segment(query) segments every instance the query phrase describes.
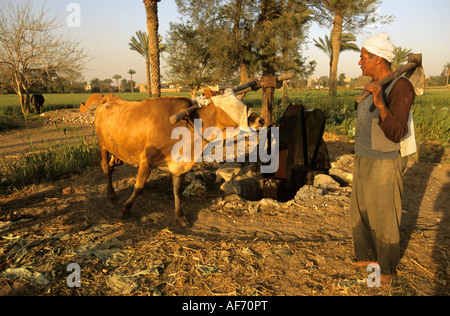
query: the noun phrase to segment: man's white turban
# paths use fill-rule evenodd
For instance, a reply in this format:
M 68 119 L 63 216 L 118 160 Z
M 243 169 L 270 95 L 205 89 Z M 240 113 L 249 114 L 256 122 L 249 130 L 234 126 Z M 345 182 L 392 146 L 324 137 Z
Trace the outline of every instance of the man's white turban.
M 373 36 L 365 41 L 363 45 L 364 48 L 371 53 L 376 55 L 385 59 L 389 62 L 392 62 L 395 56 L 394 53 L 394 45 L 390 41 L 389 36 L 385 33 L 381 33 Z

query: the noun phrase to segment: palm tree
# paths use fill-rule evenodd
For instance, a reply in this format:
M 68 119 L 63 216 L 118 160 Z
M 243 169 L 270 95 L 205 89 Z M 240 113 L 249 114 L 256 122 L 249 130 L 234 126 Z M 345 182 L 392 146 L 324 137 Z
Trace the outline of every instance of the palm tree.
M 333 57 L 330 69 L 329 84 L 329 96 L 337 96 L 337 87 L 338 67 L 342 35 L 344 31 L 353 32 L 361 30 L 364 26 L 375 23 L 390 23 L 392 20 L 392 16 L 381 16 L 375 13 L 377 9 L 380 5 L 382 0 L 310 0 L 315 10 L 315 18 L 319 23 L 327 25 L 331 28 L 331 32 L 330 39 L 332 43 Z
M 152 97 L 159 97 L 161 92 L 160 73 L 160 58 L 159 53 L 158 30 L 159 25 L 158 14 L 158 3 L 161 0 L 143 0 L 145 7 L 147 19 L 147 29 L 148 33 L 149 45 L 148 53 L 150 61 L 151 73 L 152 80 L 151 85 Z
M 347 51 L 352 51 L 359 52 L 360 48 L 354 43 L 351 43 L 356 41 L 356 36 L 350 33 L 343 33 L 342 36 L 340 46 L 340 52 Z M 332 66 L 333 56 L 333 51 L 332 42 L 330 38 L 326 35 L 325 34 L 325 39 L 319 38 L 319 40 L 314 39 L 314 45 L 327 54 L 327 55 L 330 59 L 329 65 Z
M 150 68 L 149 45 L 149 41 L 147 33 L 148 32 L 138 31 L 136 33 L 136 37 L 132 36 L 129 43 L 130 49 L 138 52 L 141 56 L 145 58 L 146 62 L 147 86 L 147 92 L 149 97 L 153 96 L 152 95 L 151 90 L 151 75 Z M 160 53 L 166 50 L 166 44 L 161 43 L 163 37 L 159 35 L 158 37 L 159 45 L 159 49 Z
M 151 91 L 150 87 L 151 87 L 150 64 L 150 60 L 148 50 L 149 46 L 148 41 L 148 36 L 146 32 L 138 31 L 136 33 L 136 37 L 132 36 L 130 42 L 128 43 L 130 47 L 130 50 L 134 50 L 140 54 L 145 58 L 146 62 L 147 85 L 147 92 L 149 97 L 151 97 Z
M 118 92 L 120 92 L 120 87 L 119 82 L 118 80 L 122 78 L 121 75 L 115 74 L 112 78 L 116 80 L 118 89 Z
M 131 86 L 131 90 L 133 94 L 134 92 L 134 86 L 132 78 L 135 73 L 136 75 L 136 71 L 132 69 L 129 69 L 127 73 L 129 74 L 131 78 L 130 84 Z
M 446 86 L 447 88 L 449 84 L 450 70 L 450 62 L 447 62 L 446 66 L 445 64 L 444 67 L 444 71 L 446 71 Z
M 403 48 L 400 46 L 396 47 L 395 46 L 394 53 L 395 57 L 391 64 L 392 69 L 393 71 L 395 70 L 408 60 L 408 56 L 412 53 L 412 50 L 410 49 Z
M 304 74 L 308 81 L 307 85 L 310 89 L 312 86 L 312 76 L 316 69 L 317 63 L 315 60 L 311 60 L 306 67 Z

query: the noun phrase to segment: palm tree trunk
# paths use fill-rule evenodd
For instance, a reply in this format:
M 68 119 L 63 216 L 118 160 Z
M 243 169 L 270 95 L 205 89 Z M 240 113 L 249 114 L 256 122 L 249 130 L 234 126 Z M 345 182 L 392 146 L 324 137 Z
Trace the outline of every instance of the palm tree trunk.
M 150 64 L 150 60 L 148 59 L 146 59 L 146 65 L 147 83 L 147 93 L 149 98 L 153 97 L 152 96 L 151 87 L 151 79 Z
M 450 71 L 450 67 L 448 67 L 447 70 L 447 78 L 446 87 L 448 87 L 449 83 Z
M 235 0 L 235 6 L 236 12 L 234 18 L 233 30 L 232 31 L 235 37 L 237 43 L 240 39 L 240 21 L 242 13 L 242 10 L 243 0 Z M 248 82 L 250 77 L 248 72 L 248 68 L 243 59 L 241 57 L 240 64 L 240 84 L 242 84 Z M 236 49 L 240 49 L 237 46 Z
M 134 93 L 133 80 L 133 76 L 134 75 L 130 74 L 130 77 L 131 81 L 130 79 L 131 92 Z
M 159 97 L 161 93 L 160 74 L 160 66 L 158 34 L 159 21 L 158 18 L 158 9 L 157 4 L 160 0 L 143 0 L 145 6 L 147 18 L 147 25 L 149 41 L 149 55 L 151 71 L 151 92 L 153 97 Z
M 266 79 L 269 83 L 271 78 L 275 77 L 275 70 L 273 64 L 272 65 L 273 52 L 269 51 L 267 46 L 265 47 L 261 47 L 261 58 L 262 74 L 265 85 L 262 88 L 262 94 L 261 116 L 265 122 L 265 126 L 270 126 L 273 122 L 273 112 L 274 92 L 275 88 L 266 84 Z M 263 0 L 261 3 L 261 15 L 260 19 L 264 25 L 264 23 L 271 23 L 271 14 L 274 10 L 275 4 L 275 0 Z
M 332 61 L 330 69 L 329 86 L 329 96 L 336 96 L 337 94 L 338 69 L 338 65 L 340 52 L 342 32 L 343 18 L 337 11 L 334 17 L 332 33 L 331 34 L 332 46 L 333 52 Z

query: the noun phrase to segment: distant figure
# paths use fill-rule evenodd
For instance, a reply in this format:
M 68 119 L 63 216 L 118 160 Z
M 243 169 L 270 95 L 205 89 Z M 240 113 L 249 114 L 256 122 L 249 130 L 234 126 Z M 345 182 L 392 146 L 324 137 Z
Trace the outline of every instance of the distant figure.
M 45 101 L 44 96 L 43 98 L 42 94 L 33 94 L 31 98 L 31 103 L 34 109 L 37 114 L 41 114 L 42 112 L 42 108 Z

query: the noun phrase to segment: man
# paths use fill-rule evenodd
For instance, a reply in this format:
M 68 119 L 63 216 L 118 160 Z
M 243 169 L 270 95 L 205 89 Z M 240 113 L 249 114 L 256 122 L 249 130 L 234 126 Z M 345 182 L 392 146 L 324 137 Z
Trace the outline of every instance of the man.
M 407 164 L 406 154 L 411 154 L 411 151 L 405 153 L 400 144 L 406 140 L 415 144 L 414 135 L 410 136 L 412 131 L 408 128 L 412 118 L 411 109 L 415 96 L 414 88 L 407 78 L 401 77 L 381 87 L 376 82 L 391 73 L 391 63 L 394 57 L 394 47 L 387 34 L 381 33 L 366 40 L 361 51 L 361 58 L 359 62 L 363 75 L 371 77 L 372 82 L 364 89 L 371 92 L 370 96 L 358 105 L 358 114 L 356 127 L 354 177 L 352 188 L 351 205 L 351 219 L 356 259 L 354 265 L 363 267 L 375 262 L 379 264 L 381 273 L 380 280 L 382 286 L 389 286 L 396 273 L 396 267 L 400 258 L 400 240 L 399 229 L 401 218 L 401 199 L 403 188 L 402 176 Z

